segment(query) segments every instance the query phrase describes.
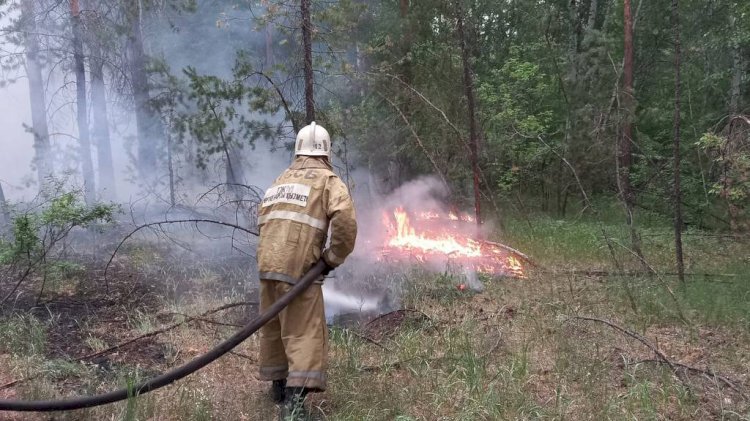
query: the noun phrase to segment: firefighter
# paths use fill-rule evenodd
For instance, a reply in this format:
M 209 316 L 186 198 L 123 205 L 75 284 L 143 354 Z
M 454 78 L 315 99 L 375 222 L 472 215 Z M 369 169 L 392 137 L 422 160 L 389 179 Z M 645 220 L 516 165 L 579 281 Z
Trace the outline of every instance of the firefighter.
M 331 139 L 325 128 L 313 122 L 297 133 L 295 145 L 295 158 L 291 166 L 280 175 L 266 192 L 259 209 L 258 224 L 260 231 L 257 255 L 260 279 L 260 307 L 263 312 L 291 288 L 302 275 L 321 259 L 327 264 L 324 276 L 341 264 L 354 248 L 357 231 L 354 206 L 347 187 L 333 171 L 330 161 Z M 307 393 L 325 390 L 328 346 L 328 332 L 325 320 L 321 277 L 276 317 L 263 326 L 260 337 L 260 379 L 272 382 L 271 394 L 274 401 L 281 404 L 282 420 L 292 414 L 305 412 L 302 405 Z M 326 249 L 326 239 L 330 227 L 330 242 Z

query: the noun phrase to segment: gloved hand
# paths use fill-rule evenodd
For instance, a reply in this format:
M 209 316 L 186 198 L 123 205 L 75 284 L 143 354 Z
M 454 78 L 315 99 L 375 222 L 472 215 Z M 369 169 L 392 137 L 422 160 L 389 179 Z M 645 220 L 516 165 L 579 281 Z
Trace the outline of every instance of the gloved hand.
M 320 261 L 321 261 L 325 264 L 325 268 L 322 272 L 322 274 L 324 277 L 329 275 L 332 270 L 333 272 L 334 268 L 335 267 L 330 266 L 321 256 Z

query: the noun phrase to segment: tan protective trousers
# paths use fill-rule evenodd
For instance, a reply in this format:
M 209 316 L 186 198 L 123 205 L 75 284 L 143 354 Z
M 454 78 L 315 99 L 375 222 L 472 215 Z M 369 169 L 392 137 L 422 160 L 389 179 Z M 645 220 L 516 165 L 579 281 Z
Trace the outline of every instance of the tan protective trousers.
M 313 284 L 307 290 L 297 297 L 275 318 L 262 327 L 260 333 L 260 379 L 269 381 L 287 379 L 287 387 L 302 387 L 322 391 L 326 389 L 326 375 L 328 351 L 328 330 L 325 320 L 322 288 L 320 284 Z M 270 280 L 260 280 L 260 312 L 264 311 L 289 290 L 294 286 L 285 282 Z

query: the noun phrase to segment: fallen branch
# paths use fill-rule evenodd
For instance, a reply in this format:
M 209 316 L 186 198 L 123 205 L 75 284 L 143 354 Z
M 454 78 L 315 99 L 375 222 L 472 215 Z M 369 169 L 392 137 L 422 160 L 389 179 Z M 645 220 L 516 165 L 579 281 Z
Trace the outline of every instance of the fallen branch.
M 129 340 L 102 350 L 82 356 L 73 359 L 78 361 L 91 359 L 117 350 L 140 340 L 158 335 L 172 330 L 187 323 L 196 318 L 190 317 L 190 318 L 163 328 L 139 336 Z M 224 305 L 215 309 L 207 311 L 197 317 L 200 318 L 225 310 L 236 307 L 257 304 L 253 302 L 238 302 Z
M 499 247 L 516 255 L 531 265 L 535 267 L 541 267 L 527 255 L 513 248 L 501 243 L 489 241 L 486 241 L 486 243 Z
M 236 324 L 217 321 L 200 317 L 192 316 L 183 313 L 171 312 L 169 313 L 164 313 L 168 315 L 181 316 L 186 319 L 184 322 L 196 321 L 215 325 L 222 326 L 232 327 L 239 328 L 244 326 L 242 325 Z
M 674 363 L 655 345 L 645 337 L 633 331 L 616 324 L 608 320 L 593 317 L 579 316 L 568 316 L 567 320 L 578 319 L 576 320 L 592 321 L 604 324 L 620 332 L 637 340 L 653 351 L 658 357 L 674 371 L 676 371 Z
M 623 248 L 639 260 L 644 268 L 653 274 L 666 291 L 668 292 L 674 303 L 679 315 L 683 322 L 689 325 L 689 322 L 676 295 L 670 286 L 656 270 L 647 262 L 643 256 L 636 251 L 621 244 L 617 241 L 613 241 L 613 243 Z
M 350 329 L 341 329 L 344 331 L 366 342 L 372 343 L 373 344 L 377 346 L 390 352 L 391 350 L 387 347 L 379 342 L 365 335 L 360 334 Z
M 16 385 L 36 378 L 39 377 L 39 373 L 31 376 L 19 379 L 0 385 L 0 390 L 3 390 L 12 387 Z
M 733 383 L 727 378 L 716 373 L 710 369 L 701 369 L 677 362 L 671 360 L 650 341 L 642 335 L 621 326 L 609 320 L 592 317 L 580 316 L 568 316 L 567 321 L 574 319 L 581 320 L 598 322 L 606 325 L 620 332 L 637 340 L 653 351 L 657 355 L 658 359 L 652 360 L 644 360 L 641 362 L 649 362 L 659 364 L 665 364 L 682 380 L 679 375 L 679 370 L 691 371 L 710 376 L 720 380 L 730 388 L 747 400 L 747 396 Z
M 720 375 L 709 368 L 705 369 L 702 369 L 677 362 L 673 362 L 674 366 L 678 367 L 686 371 L 690 371 L 704 375 L 719 380 L 747 400 L 748 399 L 747 395 L 743 392 L 731 381 L 726 377 Z M 636 364 L 643 363 L 648 363 L 663 364 L 663 361 L 654 359 L 647 359 L 636 362 Z

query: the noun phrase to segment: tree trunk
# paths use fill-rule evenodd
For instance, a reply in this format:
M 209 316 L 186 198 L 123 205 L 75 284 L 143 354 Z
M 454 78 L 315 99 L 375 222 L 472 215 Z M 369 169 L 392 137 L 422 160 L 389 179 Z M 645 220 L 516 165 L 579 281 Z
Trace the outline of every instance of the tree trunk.
M 675 79 L 674 131 L 674 143 L 673 147 L 674 161 L 674 224 L 675 246 L 675 253 L 678 277 L 680 282 L 684 282 L 684 264 L 681 233 L 683 223 L 682 218 L 681 199 L 681 115 L 681 51 L 680 30 L 678 0 L 672 0 L 672 12 L 674 29 Z
M 226 152 L 227 161 L 226 172 L 226 182 L 232 184 L 244 184 L 244 174 L 242 166 L 241 157 L 236 147 L 228 146 Z
M 74 57 L 74 64 L 76 83 L 76 96 L 77 120 L 80 148 L 79 152 L 81 163 L 84 186 L 84 194 L 85 202 L 90 205 L 95 201 L 95 179 L 91 152 L 89 128 L 87 114 L 88 110 L 86 90 L 85 68 L 82 35 L 82 26 L 80 14 L 79 0 L 71 0 L 70 5 L 72 32 L 72 38 Z
M 167 134 L 166 143 L 167 141 L 167 161 L 169 181 L 170 204 L 173 208 L 176 204 L 176 179 L 174 169 L 174 165 L 172 149 L 172 136 L 169 134 Z
M 739 105 L 741 94 L 741 85 L 743 73 L 743 63 L 740 45 L 739 41 L 734 40 L 731 47 L 733 56 L 732 77 L 730 92 L 730 102 L 729 107 L 730 115 L 733 116 L 738 115 L 739 111 Z M 736 18 L 733 14 L 730 18 L 730 23 L 731 33 L 735 34 L 737 30 L 736 22 Z
M 400 0 L 399 5 L 400 16 L 403 35 L 401 41 L 401 52 L 403 56 L 401 59 L 402 63 L 401 70 L 402 78 L 407 84 L 411 84 L 412 81 L 411 60 L 407 57 L 410 53 L 412 48 L 413 38 L 411 24 L 409 17 L 409 0 Z
M 265 52 L 266 60 L 265 67 L 269 69 L 275 65 L 275 61 L 273 45 L 273 29 L 274 27 L 272 19 L 269 19 L 265 26 L 264 30 L 265 40 Z M 261 0 L 261 6 L 265 8 L 266 15 L 271 17 L 271 12 L 269 11 L 270 1 L 268 0 Z
M 589 14 L 587 23 L 586 28 L 587 33 L 588 33 L 595 28 L 596 21 L 598 8 L 598 0 L 590 0 Z
M 95 142 L 97 146 L 97 152 L 99 175 L 99 193 L 102 198 L 108 200 L 116 200 L 116 195 L 115 178 L 113 164 L 113 160 L 108 119 L 108 112 L 106 98 L 103 68 L 104 60 L 100 57 L 101 51 L 99 47 L 92 45 L 91 52 L 90 66 L 92 106 L 93 110 L 93 134 Z
M 265 46 L 266 64 L 265 62 L 267 68 L 271 68 L 275 65 L 275 61 L 273 45 L 273 27 L 270 23 L 266 25 L 265 32 Z
M 624 110 L 624 115 L 622 131 L 619 141 L 618 160 L 618 182 L 619 192 L 625 208 L 626 220 L 630 230 L 632 248 L 643 263 L 643 257 L 640 245 L 640 239 L 636 229 L 633 215 L 635 200 L 635 195 L 630 180 L 630 174 L 632 163 L 632 153 L 633 131 L 635 112 L 634 83 L 634 56 L 633 33 L 633 22 L 631 10 L 631 0 L 624 0 L 624 56 L 622 101 Z
M 314 75 L 313 74 L 312 49 L 312 27 L 310 11 L 311 0 L 301 0 L 302 33 L 304 54 L 304 71 L 305 93 L 305 106 L 307 125 L 315 120 L 315 114 L 313 90 Z
M 478 132 L 476 116 L 476 105 L 474 91 L 474 84 L 470 58 L 466 38 L 464 23 L 464 12 L 460 0 L 456 3 L 457 17 L 457 34 L 459 39 L 461 50 L 463 70 L 464 88 L 467 101 L 469 128 L 469 142 L 470 156 L 473 178 L 474 202 L 476 220 L 477 224 L 482 224 L 481 214 L 480 191 L 480 179 L 478 157 Z
M 142 17 L 141 0 L 135 0 L 127 3 L 125 12 L 129 31 L 127 40 L 129 53 L 129 65 L 130 81 L 134 100 L 138 138 L 137 157 L 138 161 L 137 165 L 142 181 L 152 180 L 156 179 L 157 146 L 163 143 L 163 133 L 161 122 L 150 104 L 148 77 L 146 69 L 146 57 L 143 43 L 141 21 Z
M 5 233 L 7 225 L 11 222 L 10 214 L 2 186 L 2 183 L 0 183 L 0 235 Z
M 36 167 L 40 193 L 44 190 L 48 177 L 52 175 L 53 170 L 46 109 L 46 102 L 42 69 L 39 59 L 39 42 L 37 37 L 36 18 L 34 7 L 35 0 L 24 0 L 22 7 L 22 16 L 26 29 L 25 41 L 26 69 L 28 78 L 32 121 L 32 132 L 34 136 L 34 145 L 35 152 L 34 163 Z
M 244 184 L 244 173 L 241 160 L 241 156 L 236 147 L 224 144 L 224 149 L 226 161 L 226 181 L 228 189 L 233 193 L 235 200 L 241 200 L 243 195 L 243 188 L 238 185 L 240 184 Z

